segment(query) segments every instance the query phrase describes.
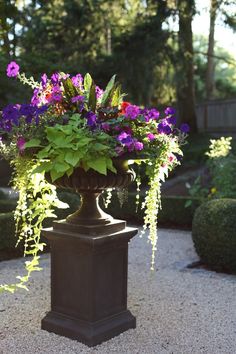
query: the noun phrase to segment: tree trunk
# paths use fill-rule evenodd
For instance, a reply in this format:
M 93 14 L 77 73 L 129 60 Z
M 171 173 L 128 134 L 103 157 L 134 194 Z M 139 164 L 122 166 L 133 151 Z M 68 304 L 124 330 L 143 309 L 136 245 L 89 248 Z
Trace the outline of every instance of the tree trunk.
M 195 109 L 194 75 L 193 58 L 193 45 L 192 24 L 192 20 L 194 13 L 194 0 L 178 0 L 179 20 L 179 25 L 178 40 L 179 44 L 177 70 L 177 94 L 180 122 L 184 122 L 189 124 L 192 132 L 197 132 L 197 121 Z
M 208 100 L 213 98 L 214 92 L 214 76 L 215 72 L 214 57 L 214 46 L 215 40 L 214 42 L 215 24 L 216 16 L 218 5 L 219 0 L 211 0 L 210 15 L 210 26 L 209 33 L 207 59 L 206 83 L 206 97 Z

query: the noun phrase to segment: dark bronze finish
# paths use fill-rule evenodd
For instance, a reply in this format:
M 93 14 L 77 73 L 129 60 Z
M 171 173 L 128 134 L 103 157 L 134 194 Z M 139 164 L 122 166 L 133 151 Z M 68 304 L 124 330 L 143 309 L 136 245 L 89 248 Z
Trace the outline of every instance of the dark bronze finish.
M 116 220 L 101 210 L 98 204 L 99 196 L 104 189 L 117 186 L 123 187 L 129 184 L 135 177 L 133 172 L 129 170 L 126 160 L 115 161 L 117 174 L 109 172 L 107 176 L 91 171 L 86 172 L 81 169 L 76 169 L 72 176 L 59 178 L 57 185 L 61 187 L 72 188 L 82 195 L 82 203 L 80 209 L 75 213 L 69 216 L 64 220 L 53 223 L 53 228 L 43 230 L 43 235 L 50 241 L 51 249 L 51 310 L 42 321 L 42 329 L 77 340 L 89 346 L 94 346 L 119 334 L 128 329 L 136 327 L 136 319 L 127 308 L 127 279 L 128 257 L 128 244 L 130 240 L 137 232 L 136 228 L 126 227 L 126 221 Z

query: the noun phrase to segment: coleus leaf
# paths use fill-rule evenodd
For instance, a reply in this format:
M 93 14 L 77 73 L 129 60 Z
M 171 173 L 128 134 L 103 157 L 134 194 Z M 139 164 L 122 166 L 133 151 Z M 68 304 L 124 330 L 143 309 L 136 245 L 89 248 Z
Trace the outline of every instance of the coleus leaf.
M 96 86 L 93 82 L 90 88 L 88 102 L 88 106 L 91 111 L 95 112 L 96 108 L 97 99 L 96 98 Z
M 88 73 L 87 73 L 84 78 L 84 88 L 89 94 L 90 90 L 90 89 L 92 85 L 93 81 L 91 75 Z
M 116 75 L 113 75 L 106 87 L 105 92 L 104 92 L 102 97 L 101 104 L 102 107 L 106 106 L 110 98 L 110 95 L 114 87 L 115 83 Z

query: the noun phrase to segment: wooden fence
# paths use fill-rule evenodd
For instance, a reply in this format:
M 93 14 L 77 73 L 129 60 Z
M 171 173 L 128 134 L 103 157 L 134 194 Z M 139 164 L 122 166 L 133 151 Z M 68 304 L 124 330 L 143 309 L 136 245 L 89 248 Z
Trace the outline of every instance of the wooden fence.
M 229 100 L 217 100 L 205 102 L 196 106 L 197 122 L 198 128 L 201 132 L 205 131 L 212 132 L 226 132 L 230 133 L 232 132 L 236 132 L 236 99 Z

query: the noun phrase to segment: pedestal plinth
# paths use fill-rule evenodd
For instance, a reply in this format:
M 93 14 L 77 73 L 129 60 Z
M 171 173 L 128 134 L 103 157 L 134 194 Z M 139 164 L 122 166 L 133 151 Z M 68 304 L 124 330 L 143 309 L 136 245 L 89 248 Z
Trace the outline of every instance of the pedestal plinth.
M 54 222 L 53 228 L 43 230 L 43 235 L 50 241 L 51 249 L 51 310 L 42 321 L 42 329 L 77 340 L 89 346 L 94 346 L 119 334 L 131 328 L 135 328 L 136 324 L 135 318 L 127 308 L 127 283 L 128 249 L 129 240 L 137 233 L 137 229 L 126 227 L 125 221 L 113 220 L 105 225 L 80 225 L 72 224 L 66 221 Z

